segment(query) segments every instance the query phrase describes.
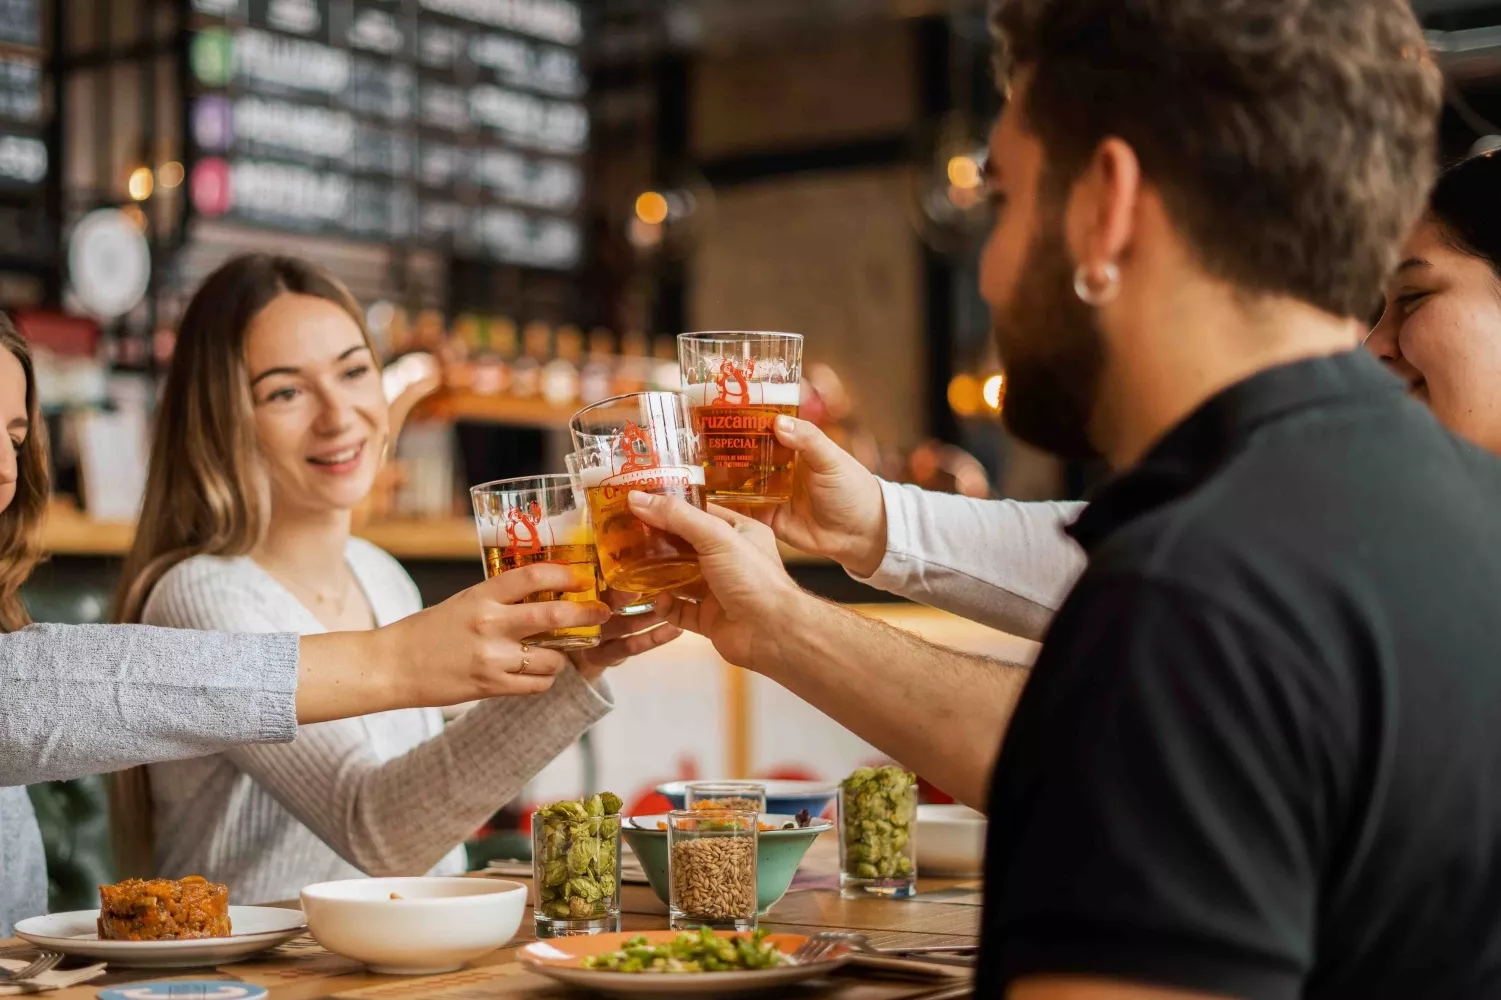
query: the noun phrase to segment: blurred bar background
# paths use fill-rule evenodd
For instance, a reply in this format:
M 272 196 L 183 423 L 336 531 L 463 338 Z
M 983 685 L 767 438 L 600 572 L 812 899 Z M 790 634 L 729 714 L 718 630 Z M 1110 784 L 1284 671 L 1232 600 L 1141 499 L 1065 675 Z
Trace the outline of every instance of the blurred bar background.
M 579 405 L 623 390 L 678 386 L 674 334 L 688 329 L 787 329 L 807 335 L 804 411 L 882 476 L 975 495 L 1036 499 L 1078 497 L 1100 470 L 1061 467 L 1009 441 L 996 419 L 1005 391 L 975 273 L 989 214 L 979 184 L 986 130 L 999 105 L 982 0 L 0 0 L 0 299 L 35 345 L 58 474 L 48 551 L 27 595 L 39 621 L 102 621 L 139 506 L 153 399 L 187 296 L 224 259 L 251 250 L 303 255 L 334 271 L 360 298 L 386 361 L 426 353 L 442 372 L 434 392 L 405 394 L 411 414 L 358 531 L 399 557 L 431 603 L 483 578 L 464 488 L 491 478 L 560 470 L 568 416 Z M 835 778 L 872 751 L 774 686 L 720 664 L 706 646 L 684 641 L 648 664 L 615 673 L 621 709 L 594 734 L 598 748 L 543 775 L 538 795 L 607 784 L 624 794 L 648 791 L 653 780 L 708 774 Z M 1501 2 L 1414 0 L 1452 84 L 1443 132 L 1447 156 L 1501 141 Z M 787 553 L 803 585 L 958 645 L 1025 657 L 1026 643 L 893 601 L 818 560 Z M 92 785 L 55 790 L 54 874 L 85 883 L 108 868 L 105 856 L 71 870 L 58 859 L 89 839 Z

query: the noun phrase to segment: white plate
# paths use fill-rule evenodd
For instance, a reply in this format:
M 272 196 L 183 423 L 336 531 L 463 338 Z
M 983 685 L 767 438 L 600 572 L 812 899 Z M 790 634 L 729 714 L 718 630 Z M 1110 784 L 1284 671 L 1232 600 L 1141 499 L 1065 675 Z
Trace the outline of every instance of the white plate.
M 846 953 L 813 964 L 748 971 L 681 974 L 647 973 L 623 973 L 584 969 L 579 964 L 581 956 L 613 950 L 638 933 L 644 933 L 652 944 L 661 944 L 677 936 L 673 931 L 649 931 L 645 932 L 619 932 L 594 936 L 535 941 L 521 949 L 521 964 L 531 971 L 562 983 L 607 996 L 642 997 L 692 996 L 718 998 L 757 995 L 785 995 L 783 988 L 794 983 L 825 976 L 846 963 Z M 786 954 L 807 939 L 801 935 L 775 934 L 769 939 Z
M 231 937 L 167 941 L 100 941 L 97 935 L 98 910 L 73 911 L 29 918 L 15 925 L 15 935 L 38 946 L 67 955 L 99 959 L 115 966 L 143 968 L 185 968 L 217 965 L 241 960 L 302 935 L 306 929 L 306 919 L 300 910 L 271 907 L 231 906 L 229 910 L 232 932 Z

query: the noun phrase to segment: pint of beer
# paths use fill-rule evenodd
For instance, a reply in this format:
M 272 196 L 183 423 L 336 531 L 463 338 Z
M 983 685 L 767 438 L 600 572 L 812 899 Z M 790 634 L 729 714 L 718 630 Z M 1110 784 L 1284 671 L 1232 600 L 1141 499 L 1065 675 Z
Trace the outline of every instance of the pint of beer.
M 570 568 L 581 589 L 564 592 L 540 592 L 527 596 L 522 603 L 562 600 L 580 602 L 599 602 L 594 540 L 585 509 L 578 502 L 570 478 L 564 474 L 495 481 L 470 488 L 486 575 L 491 578 L 507 571 L 540 562 L 556 563 Z M 555 629 L 525 637 L 521 643 L 556 649 L 581 649 L 600 644 L 601 625 Z
M 601 598 L 611 609 L 613 614 L 624 617 L 631 617 L 649 613 L 655 610 L 656 594 L 611 594 L 605 582 L 602 571 L 598 572 L 598 588 Z M 565 456 L 565 461 L 579 508 L 587 510 L 587 496 L 581 475 L 581 461 L 578 453 L 571 453 Z
M 781 503 L 791 500 L 796 454 L 776 439 L 771 425 L 778 415 L 796 416 L 799 408 L 803 337 L 797 334 L 764 332 L 707 332 L 681 334 L 678 340 L 683 389 L 690 401 L 694 428 L 700 436 L 708 501 L 734 505 Z
M 670 533 L 643 524 L 630 510 L 627 497 L 632 490 L 677 496 L 702 509 L 704 473 L 685 397 L 677 392 L 642 392 L 607 399 L 577 412 L 571 422 L 579 480 L 584 489 L 597 545 L 600 570 L 609 589 L 648 595 L 698 581 L 700 574 L 698 554 L 690 545 Z

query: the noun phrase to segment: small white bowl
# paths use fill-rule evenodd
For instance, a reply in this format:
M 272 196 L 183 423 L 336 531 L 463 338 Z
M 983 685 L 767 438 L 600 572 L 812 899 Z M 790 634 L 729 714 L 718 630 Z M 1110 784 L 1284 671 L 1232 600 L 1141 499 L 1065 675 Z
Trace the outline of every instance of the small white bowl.
M 918 805 L 916 823 L 917 865 L 922 876 L 970 876 L 982 874 L 988 821 L 984 815 L 965 805 Z
M 449 972 L 510 942 L 519 927 L 528 897 L 525 885 L 513 881 L 478 878 L 413 877 L 356 879 L 321 883 L 302 889 L 301 901 L 311 935 L 326 949 L 364 963 L 375 973 L 413 975 Z

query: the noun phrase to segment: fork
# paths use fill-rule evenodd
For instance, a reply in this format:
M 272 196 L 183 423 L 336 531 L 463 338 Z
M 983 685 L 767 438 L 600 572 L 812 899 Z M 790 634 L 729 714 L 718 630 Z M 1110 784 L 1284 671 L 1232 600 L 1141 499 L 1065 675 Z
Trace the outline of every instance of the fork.
M 862 951 L 868 948 L 867 940 L 864 935 L 850 932 L 820 932 L 812 935 L 788 957 L 795 964 L 808 964 L 821 960 L 840 945 L 847 945 L 853 950 Z
M 35 959 L 28 965 L 19 970 L 13 971 L 0 969 L 0 981 L 13 982 L 20 982 L 32 979 L 52 970 L 62 961 L 63 957 L 60 953 L 40 951 Z

